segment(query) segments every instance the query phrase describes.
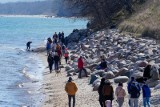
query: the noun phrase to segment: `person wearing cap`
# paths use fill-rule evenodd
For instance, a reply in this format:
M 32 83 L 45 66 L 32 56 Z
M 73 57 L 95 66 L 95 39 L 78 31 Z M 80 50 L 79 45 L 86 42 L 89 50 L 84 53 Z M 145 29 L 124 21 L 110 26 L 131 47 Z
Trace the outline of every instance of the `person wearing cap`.
M 82 69 L 85 73 L 86 77 L 88 77 L 86 69 L 84 69 L 84 64 L 82 56 L 80 56 L 80 58 L 78 60 L 78 64 L 79 74 L 79 78 L 81 78 L 81 75 Z
M 69 102 L 68 103 L 69 107 L 71 107 L 71 97 L 73 100 L 73 107 L 75 107 L 75 95 L 78 89 L 76 85 L 73 81 L 71 77 L 69 77 L 69 79 L 65 86 L 65 91 L 67 92 L 68 96 L 68 100 Z

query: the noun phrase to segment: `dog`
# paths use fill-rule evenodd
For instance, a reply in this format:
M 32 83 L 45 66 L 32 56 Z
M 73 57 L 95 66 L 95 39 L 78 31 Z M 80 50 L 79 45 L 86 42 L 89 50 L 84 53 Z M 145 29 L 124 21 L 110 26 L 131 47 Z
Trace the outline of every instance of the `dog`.
M 57 69 L 59 70 L 55 70 L 55 76 L 59 76 L 57 75 L 59 74 L 63 75 L 61 73 L 61 68 Z

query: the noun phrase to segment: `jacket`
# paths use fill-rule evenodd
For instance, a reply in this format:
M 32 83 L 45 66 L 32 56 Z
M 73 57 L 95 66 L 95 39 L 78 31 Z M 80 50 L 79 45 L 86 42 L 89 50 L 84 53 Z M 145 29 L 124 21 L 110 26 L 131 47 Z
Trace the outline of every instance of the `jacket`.
M 121 98 L 125 97 L 126 93 L 122 86 L 118 86 L 115 91 L 115 96 L 116 94 L 117 98 Z
M 67 95 L 75 95 L 78 89 L 75 83 L 73 82 L 68 82 L 65 87 L 65 91 L 69 94 Z
M 142 87 L 143 96 L 144 98 L 147 97 L 151 97 L 151 91 L 148 85 L 144 84 Z
M 103 95 L 105 98 L 105 100 L 113 100 L 114 98 L 113 99 L 114 94 L 113 87 L 109 85 L 104 85 L 103 89 L 102 90 Z
M 130 87 L 130 92 L 129 92 L 131 96 L 131 98 L 139 98 L 140 94 L 140 88 L 139 84 L 135 83 L 132 83 Z
M 84 65 L 82 58 L 79 58 L 78 61 L 78 69 L 82 69 Z

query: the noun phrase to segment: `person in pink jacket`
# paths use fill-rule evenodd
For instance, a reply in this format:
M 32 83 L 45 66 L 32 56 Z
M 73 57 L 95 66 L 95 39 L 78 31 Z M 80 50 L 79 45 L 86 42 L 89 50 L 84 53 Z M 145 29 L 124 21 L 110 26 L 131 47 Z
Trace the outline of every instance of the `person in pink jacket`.
M 115 91 L 115 94 L 117 98 L 117 102 L 119 106 L 120 107 L 122 107 L 124 102 L 124 98 L 126 94 L 125 89 L 124 91 L 123 84 L 121 83 L 119 83 L 118 86 Z

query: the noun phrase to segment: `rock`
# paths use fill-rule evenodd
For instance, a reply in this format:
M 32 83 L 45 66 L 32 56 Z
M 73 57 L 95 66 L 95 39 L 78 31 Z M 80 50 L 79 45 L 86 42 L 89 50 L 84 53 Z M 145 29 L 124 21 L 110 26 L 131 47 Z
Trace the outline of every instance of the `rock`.
M 136 72 L 132 74 L 131 77 L 134 77 L 135 79 L 143 77 L 143 73 L 141 72 Z
M 67 71 L 69 73 L 75 72 L 75 69 L 73 68 Z
M 159 84 L 154 87 L 155 90 L 160 89 L 160 84 Z
M 114 80 L 115 83 L 121 83 L 119 82 L 123 83 L 127 82 L 129 79 L 127 76 L 121 76 L 114 78 Z
M 100 82 L 99 82 L 93 86 L 93 91 L 98 91 L 99 85 L 100 87 Z
M 101 82 L 101 80 L 100 79 L 96 79 L 93 83 L 92 86 L 94 87 L 96 84 Z
M 104 70 L 97 70 L 92 73 L 98 75 L 101 77 L 103 76 Z
M 65 69 L 65 71 L 68 71 L 73 68 L 70 66 L 66 66 Z
M 152 88 L 158 85 L 159 83 L 160 85 L 160 80 L 149 79 L 148 81 L 147 79 L 146 83 L 148 84 L 148 86 Z
M 72 73 L 68 72 L 67 75 L 67 77 L 72 76 Z
M 146 61 L 138 61 L 136 62 L 139 67 L 146 67 L 148 64 L 148 62 Z
M 62 65 L 60 65 L 59 68 L 64 68 L 64 66 Z
M 104 72 L 103 74 L 103 78 L 108 79 L 113 79 L 115 76 L 113 72 L 109 71 L 108 72 Z
M 159 80 L 160 79 L 159 74 L 158 66 L 156 65 L 152 65 L 151 68 L 151 73 L 150 71 L 151 78 L 155 80 Z
M 122 75 L 123 75 L 129 70 L 126 68 L 121 68 L 117 74 L 116 73 L 115 77 Z
M 83 69 L 81 72 L 81 77 L 86 77 L 85 71 Z M 86 68 L 87 75 L 90 75 L 91 70 L 87 69 Z M 79 76 L 80 78 L 80 74 L 79 72 Z
M 98 80 L 98 76 L 96 74 L 92 74 L 90 80 L 89 84 L 93 84 L 93 83 L 97 78 Z

